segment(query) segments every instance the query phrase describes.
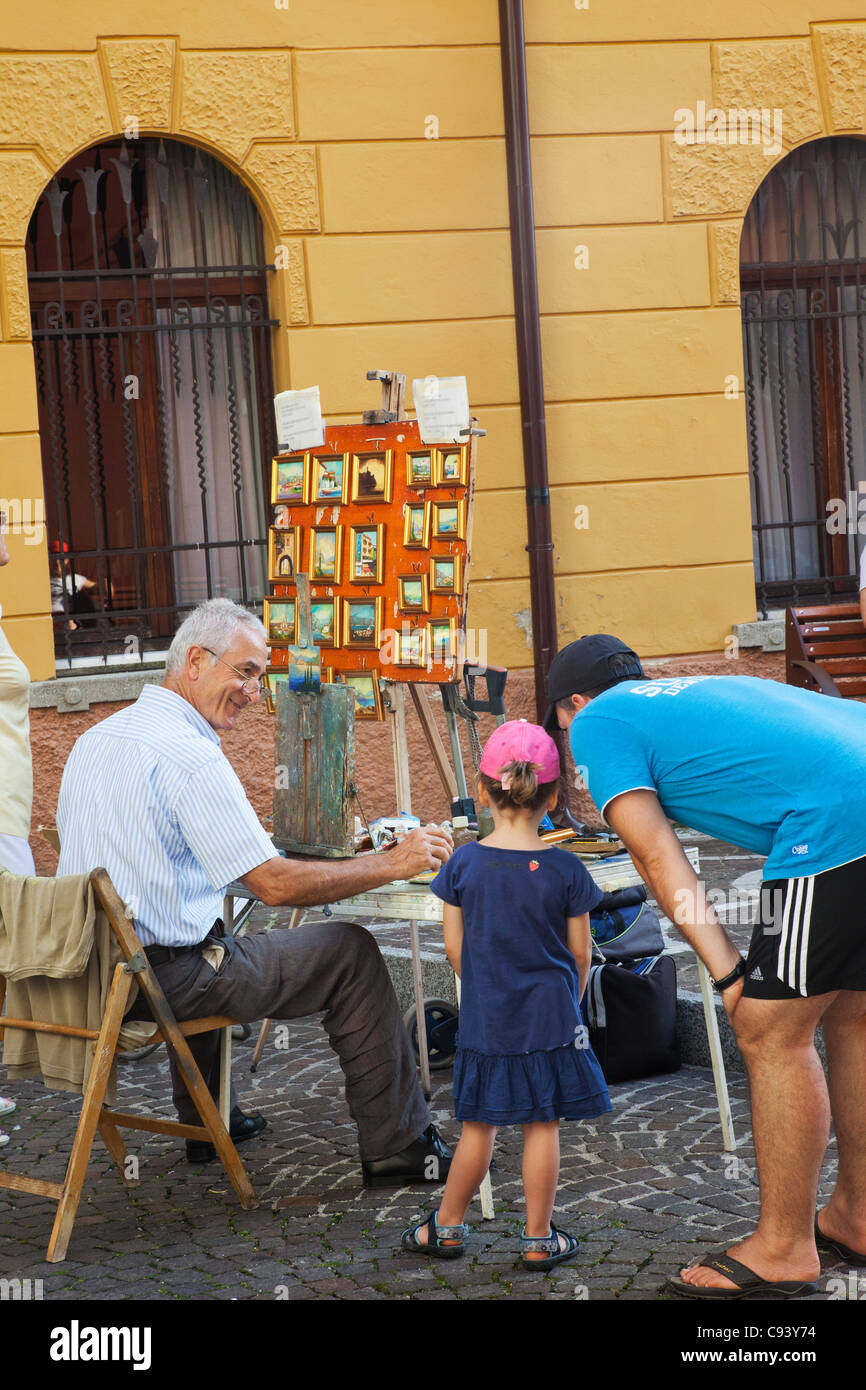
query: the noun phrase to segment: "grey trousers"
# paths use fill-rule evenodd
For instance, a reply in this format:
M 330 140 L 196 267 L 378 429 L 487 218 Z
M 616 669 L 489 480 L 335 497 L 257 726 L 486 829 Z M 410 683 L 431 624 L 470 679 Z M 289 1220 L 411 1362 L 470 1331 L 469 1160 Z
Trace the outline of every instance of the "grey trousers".
M 360 1156 L 367 1160 L 394 1155 L 422 1133 L 431 1119 L 419 1085 L 416 1064 L 389 976 L 374 938 L 360 926 L 341 921 L 296 928 L 282 928 L 254 936 L 214 938 L 227 952 L 217 973 L 197 952 L 182 953 L 154 969 L 178 1021 L 222 1013 L 244 1023 L 266 1018 L 293 1019 L 324 1011 L 323 1023 L 344 1074 L 347 1104 L 358 1128 Z M 219 1033 L 209 1032 L 186 1039 L 215 1100 L 219 1092 Z M 172 1062 L 173 1097 L 180 1123 L 199 1124 L 200 1119 L 180 1074 Z

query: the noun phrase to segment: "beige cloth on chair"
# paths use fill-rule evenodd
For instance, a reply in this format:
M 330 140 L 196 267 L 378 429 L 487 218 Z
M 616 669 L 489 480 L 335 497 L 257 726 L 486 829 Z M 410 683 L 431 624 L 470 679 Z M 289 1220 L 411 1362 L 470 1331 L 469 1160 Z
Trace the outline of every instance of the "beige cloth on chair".
M 99 1031 L 114 971 L 123 954 L 106 916 L 97 903 L 88 875 L 70 875 L 57 878 L 22 877 L 0 872 L 0 972 L 7 980 L 6 1013 L 9 1017 L 36 1020 Z M 61 1090 L 85 1091 L 94 1056 L 92 1040 L 11 1029 L 4 1034 L 3 1061 L 11 1081 L 41 1075 L 46 1086 Z M 121 1028 L 120 1043 L 128 1047 L 142 1046 L 157 1028 L 153 1022 L 133 1022 Z M 129 1005 L 137 992 L 137 985 L 133 984 Z

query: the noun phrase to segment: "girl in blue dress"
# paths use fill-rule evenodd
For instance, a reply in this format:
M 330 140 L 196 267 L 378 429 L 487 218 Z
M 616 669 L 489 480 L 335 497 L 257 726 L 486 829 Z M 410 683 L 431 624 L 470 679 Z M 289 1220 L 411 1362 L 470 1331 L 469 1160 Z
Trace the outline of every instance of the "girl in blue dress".
M 559 1120 L 594 1117 L 611 1109 L 607 1088 L 578 1011 L 592 956 L 588 913 L 603 896 L 580 861 L 568 851 L 546 846 L 537 838 L 540 821 L 556 804 L 560 772 L 557 746 L 541 727 L 522 720 L 503 723 L 486 744 L 480 766 L 478 799 L 491 810 L 495 831 L 482 842 L 460 846 L 435 877 L 430 889 L 443 900 L 445 949 L 462 986 L 454 1082 L 455 1114 L 464 1123 L 439 1209 L 403 1233 L 402 1248 L 440 1258 L 459 1257 L 468 1231 L 463 1216 L 489 1168 L 497 1127 L 520 1123 L 524 1137 L 522 1172 L 527 1216 L 520 1247 L 525 1268 L 546 1269 L 575 1255 L 579 1241 L 551 1223 L 559 1170 Z

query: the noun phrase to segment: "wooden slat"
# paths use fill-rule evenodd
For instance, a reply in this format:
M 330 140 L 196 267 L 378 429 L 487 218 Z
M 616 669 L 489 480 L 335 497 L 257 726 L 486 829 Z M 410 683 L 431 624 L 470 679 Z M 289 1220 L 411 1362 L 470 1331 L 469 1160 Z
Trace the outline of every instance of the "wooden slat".
M 858 697 L 866 694 L 866 677 L 858 677 L 850 678 L 842 677 L 837 682 L 838 687 L 843 697 Z
M 834 640 L 818 643 L 806 643 L 806 655 L 813 660 L 819 660 L 823 657 L 837 655 L 855 655 L 866 654 L 866 638 L 859 640 Z
M 68 1025 L 51 1024 L 43 1021 L 12 1018 L 4 1015 L 2 1019 L 2 1028 L 36 1032 L 94 1040 L 99 1037 L 99 1031 L 79 1028 Z
M 820 657 L 815 659 L 823 670 L 835 678 L 840 675 L 866 675 L 866 654 L 861 657 L 840 657 L 824 659 Z
M 815 639 L 820 640 L 825 637 L 862 637 L 866 644 L 866 636 L 862 622 L 859 618 L 855 620 L 837 620 L 826 623 L 806 623 L 801 626 L 801 633 L 804 639 Z
M 791 610 L 799 621 L 813 619 L 819 621 L 830 618 L 849 618 L 856 617 L 860 612 L 858 604 L 849 602 L 842 604 L 834 604 L 822 606 L 801 608 L 795 607 Z
M 0 1170 L 0 1188 L 8 1189 L 25 1192 L 59 1201 L 63 1191 L 63 1184 L 34 1179 L 21 1175 L 13 1174 Z
M 425 695 L 414 683 L 409 683 L 408 687 L 411 698 L 422 727 L 432 757 L 449 802 L 457 798 L 456 780 L 449 761 L 448 754 Z
M 139 1115 L 111 1110 L 105 1112 L 112 1123 L 117 1127 L 167 1135 L 178 1138 L 201 1140 L 210 1140 L 211 1136 L 208 1130 L 202 1126 L 187 1125 L 157 1117 Z

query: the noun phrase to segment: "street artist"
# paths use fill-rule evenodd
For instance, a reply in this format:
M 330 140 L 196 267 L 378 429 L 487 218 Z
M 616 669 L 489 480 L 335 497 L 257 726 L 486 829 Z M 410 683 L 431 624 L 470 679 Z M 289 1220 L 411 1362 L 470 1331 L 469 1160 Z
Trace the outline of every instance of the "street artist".
M 830 1249 L 853 1265 L 866 1266 L 866 845 L 863 809 L 866 784 L 866 710 L 862 705 L 750 677 L 702 676 L 648 681 L 634 652 L 612 635 L 596 634 L 567 645 L 550 664 L 546 727 L 568 729 L 574 761 L 586 770 L 589 793 L 626 848 L 655 898 L 705 964 L 722 999 L 748 1070 L 761 1205 L 755 1233 L 669 1279 L 665 1290 L 693 1298 L 732 1299 L 754 1293 L 786 1298 L 815 1292 L 820 1249 Z M 760 911 L 746 960 L 742 958 L 715 916 L 667 818 L 766 856 Z M 828 1205 L 816 1216 L 818 1182 L 832 1115 L 838 1148 L 838 1178 Z M 819 1021 L 823 1027 L 830 1076 L 827 1082 L 813 1042 Z
M 327 904 L 442 865 L 452 852 L 451 838 L 436 825 L 417 829 L 386 854 L 334 862 L 285 860 L 276 853 L 220 746 L 219 733 L 233 729 L 244 710 L 260 696 L 268 658 L 265 629 L 251 613 L 226 599 L 211 599 L 192 612 L 177 631 L 168 653 L 164 684 L 146 686 L 136 702 L 89 729 L 75 743 L 63 773 L 57 817 L 61 846 L 58 874 L 81 874 L 104 866 L 125 903 L 133 909 L 139 937 L 178 1020 L 221 1014 L 243 1021 L 298 1018 L 324 1010 L 324 1026 L 344 1073 L 347 1102 L 358 1129 L 364 1183 L 373 1186 L 422 1180 L 445 1181 L 451 1156 L 432 1123 L 418 1083 L 415 1061 L 388 974 L 373 937 L 357 925 L 337 921 L 237 938 L 223 934 L 220 912 L 226 887 L 239 878 L 264 904 L 301 906 Z M 187 1040 L 214 1098 L 219 1087 L 219 1033 L 190 1036 Z M 240 1112 L 233 1091 L 230 1133 L 236 1142 L 262 1132 L 266 1120 Z M 179 1071 L 172 1067 L 174 1102 L 182 1124 L 200 1123 Z M 194 1163 L 214 1158 L 213 1145 L 190 1140 L 186 1156 Z

